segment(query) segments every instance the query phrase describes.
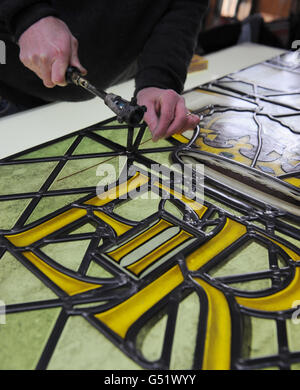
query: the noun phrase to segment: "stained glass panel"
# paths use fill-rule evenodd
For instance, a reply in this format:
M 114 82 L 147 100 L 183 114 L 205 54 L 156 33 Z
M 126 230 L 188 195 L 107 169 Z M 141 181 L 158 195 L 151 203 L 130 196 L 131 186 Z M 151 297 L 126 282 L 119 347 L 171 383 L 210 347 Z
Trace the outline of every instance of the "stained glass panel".
M 284 58 L 260 64 L 186 92 L 185 97 L 189 108 L 201 116 L 200 128 L 156 143 L 152 142 L 150 133 L 144 123 L 135 129 L 119 124 L 112 119 L 0 161 L 0 298 L 6 305 L 6 325 L 0 325 L 0 369 L 298 369 L 300 362 L 299 329 L 297 310 L 299 304 L 300 262 L 300 148 L 298 70 L 285 67 Z

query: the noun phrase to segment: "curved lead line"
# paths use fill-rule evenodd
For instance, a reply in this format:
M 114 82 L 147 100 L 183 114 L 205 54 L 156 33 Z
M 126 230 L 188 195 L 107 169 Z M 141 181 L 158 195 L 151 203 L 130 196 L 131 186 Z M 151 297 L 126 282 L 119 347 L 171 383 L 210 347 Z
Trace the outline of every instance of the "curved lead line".
M 132 226 L 128 225 L 117 220 L 102 211 L 96 210 L 93 212 L 96 217 L 97 217 L 108 225 L 114 230 L 118 237 L 119 236 L 120 236 L 128 231 L 133 228 Z
M 25 247 L 30 245 L 36 242 L 53 233 L 87 215 L 87 211 L 84 209 L 77 208 L 73 208 L 35 227 L 20 233 L 11 235 L 7 235 L 5 236 L 14 246 L 19 247 Z
M 195 142 L 198 137 L 200 133 L 200 127 L 198 124 L 194 130 L 194 133 L 191 139 L 188 143 L 187 145 L 184 145 L 185 147 L 190 148 L 193 143 Z M 201 121 L 201 116 L 200 119 Z
M 255 168 L 256 165 L 260 154 L 262 150 L 262 145 L 263 143 L 262 138 L 262 134 L 263 130 L 261 122 L 259 122 L 257 116 L 258 112 L 254 112 L 256 113 L 253 113 L 253 119 L 255 122 L 258 128 L 257 131 L 257 149 L 255 155 L 251 164 L 251 168 Z
M 254 157 L 252 161 L 251 166 L 254 169 L 256 165 L 260 154 L 261 154 L 263 141 L 262 138 L 262 134 L 263 130 L 261 122 L 260 123 L 257 117 L 258 113 L 264 109 L 260 105 L 260 99 L 258 96 L 257 85 L 258 84 L 254 83 L 252 85 L 253 89 L 253 93 L 255 97 L 255 101 L 257 105 L 257 107 L 254 113 L 253 114 L 253 119 L 255 122 L 257 126 L 257 149 Z
M 266 296 L 257 298 L 249 298 L 237 296 L 235 297 L 237 302 L 241 305 L 246 308 L 253 309 L 261 311 L 274 312 L 291 310 L 295 301 L 299 300 L 300 272 L 300 267 L 298 266 L 295 270 L 295 275 L 293 280 L 287 287 L 280 291 L 271 295 Z M 296 262 L 300 262 L 300 255 L 291 249 L 277 241 L 261 233 L 258 233 L 272 242 L 276 245 L 283 249 L 292 261 Z
M 295 276 L 292 282 L 284 289 L 274 294 L 268 296 L 256 298 L 248 298 L 237 296 L 235 297 L 238 304 L 239 304 L 247 309 L 254 309 L 258 311 L 265 312 L 272 312 L 287 311 L 293 309 L 293 303 L 299 299 L 300 273 L 300 269 L 298 266 L 295 271 Z
M 52 267 L 46 263 L 33 253 L 28 251 L 22 253 L 25 258 L 29 261 L 40 271 L 57 286 L 66 293 L 71 296 L 79 294 L 102 287 L 101 285 L 81 280 L 78 279 L 65 274 Z
M 227 248 L 245 235 L 247 234 L 247 229 L 244 225 L 229 218 L 226 218 L 225 223 L 221 231 L 212 238 L 206 242 L 193 252 L 187 256 L 186 261 L 187 266 L 190 271 L 196 271 L 206 264 Z

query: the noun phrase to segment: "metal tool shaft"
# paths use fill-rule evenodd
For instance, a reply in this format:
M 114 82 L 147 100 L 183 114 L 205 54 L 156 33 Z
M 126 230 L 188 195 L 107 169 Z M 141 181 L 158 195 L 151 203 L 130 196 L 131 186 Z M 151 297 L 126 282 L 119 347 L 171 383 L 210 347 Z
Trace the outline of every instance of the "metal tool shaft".
M 69 67 L 67 71 L 66 78 L 68 83 L 72 83 L 85 89 L 94 95 L 99 97 L 104 100 L 107 94 L 105 91 L 98 90 L 96 87 L 91 84 L 88 80 L 81 76 L 81 75 L 77 70 L 77 69 L 73 67 Z
M 104 102 L 117 116 L 117 120 L 121 123 L 126 122 L 130 126 L 136 126 L 140 123 L 143 118 L 144 114 L 147 110 L 145 106 L 139 106 L 135 98 L 133 98 L 130 102 L 117 95 L 103 91 L 98 89 L 94 86 L 80 74 L 79 70 L 73 67 L 68 67 L 66 74 L 66 79 L 69 84 L 73 84 L 81 87 L 88 91 L 94 95 L 101 98 Z

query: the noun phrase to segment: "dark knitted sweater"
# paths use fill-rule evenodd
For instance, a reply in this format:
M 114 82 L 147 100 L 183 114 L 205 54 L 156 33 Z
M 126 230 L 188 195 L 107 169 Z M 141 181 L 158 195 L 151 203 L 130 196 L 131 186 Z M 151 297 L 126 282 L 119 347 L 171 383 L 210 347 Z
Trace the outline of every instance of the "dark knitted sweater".
M 88 71 L 88 79 L 99 88 L 107 89 L 134 61 L 138 60 L 138 70 L 135 76 L 136 91 L 148 86 L 173 89 L 181 94 L 185 80 L 187 69 L 193 53 L 202 18 L 207 6 L 208 0 L 70 0 L 39 1 L 35 0 L 0 0 L 0 39 L 5 41 L 7 49 L 6 65 L 0 65 L 0 95 L 20 101 L 27 94 L 47 102 L 64 100 L 69 101 L 85 100 L 91 97 L 87 92 L 73 86 L 49 88 L 44 87 L 42 81 L 19 61 L 19 48 L 16 42 L 20 36 L 27 28 L 40 19 L 47 16 L 56 16 L 65 22 L 79 42 L 79 57 L 82 64 Z

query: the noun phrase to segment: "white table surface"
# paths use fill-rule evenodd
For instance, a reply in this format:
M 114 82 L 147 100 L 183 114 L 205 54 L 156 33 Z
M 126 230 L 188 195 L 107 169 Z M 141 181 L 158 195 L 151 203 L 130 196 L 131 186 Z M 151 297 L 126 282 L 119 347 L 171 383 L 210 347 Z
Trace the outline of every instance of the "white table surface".
M 75 103 L 55 103 L 44 106 L 6 117 L 0 119 L 0 158 L 3 158 L 35 146 L 66 135 L 114 116 L 111 110 L 98 98 L 94 98 L 90 101 Z M 209 81 L 237 71 L 244 68 L 266 60 L 282 53 L 283 50 L 250 43 L 247 43 L 229 48 L 206 56 L 208 60 L 208 69 L 203 71 L 192 73 L 188 75 L 185 85 L 185 90 L 198 86 Z M 134 90 L 134 82 L 131 80 L 113 87 L 107 90 L 130 100 Z

